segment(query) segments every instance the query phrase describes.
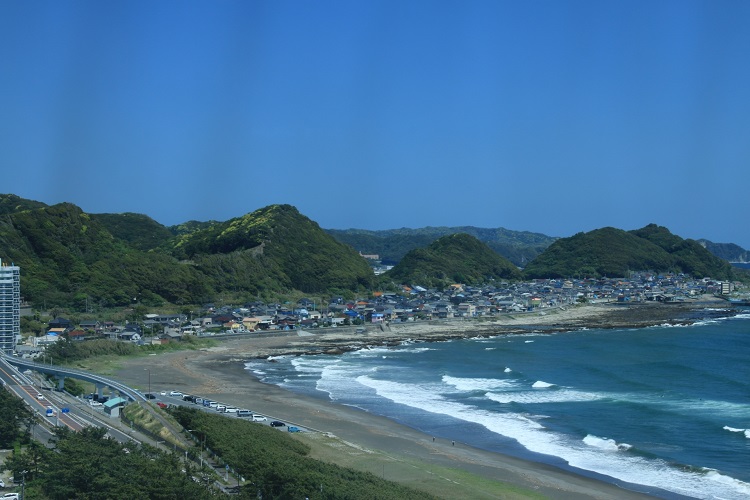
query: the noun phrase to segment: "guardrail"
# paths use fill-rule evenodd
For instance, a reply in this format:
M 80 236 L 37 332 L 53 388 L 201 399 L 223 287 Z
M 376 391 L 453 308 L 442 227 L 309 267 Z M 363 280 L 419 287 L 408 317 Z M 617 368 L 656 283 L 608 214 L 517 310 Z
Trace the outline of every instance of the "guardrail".
M 52 375 L 67 376 L 106 386 L 119 392 L 125 395 L 133 401 L 140 401 L 145 402 L 146 398 L 139 392 L 117 381 L 81 370 L 78 370 L 57 365 L 49 365 L 32 361 L 2 353 L 0 357 L 10 364 L 17 366 Z

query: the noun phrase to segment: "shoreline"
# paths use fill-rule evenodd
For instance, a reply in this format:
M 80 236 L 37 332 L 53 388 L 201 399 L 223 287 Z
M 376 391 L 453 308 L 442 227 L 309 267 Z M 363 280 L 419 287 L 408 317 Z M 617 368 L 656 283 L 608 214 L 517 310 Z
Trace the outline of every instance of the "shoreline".
M 147 367 L 151 372 L 151 384 L 154 390 L 175 390 L 204 396 L 281 419 L 319 432 L 305 433 L 301 438 L 320 442 L 356 462 L 361 455 L 370 455 L 358 467 L 416 487 L 435 478 L 434 467 L 468 472 L 489 481 L 500 481 L 552 498 L 650 498 L 649 495 L 617 486 L 613 480 L 602 479 L 550 465 L 474 448 L 459 442 L 454 445 L 388 419 L 358 409 L 295 393 L 259 381 L 244 367 L 248 359 L 271 359 L 275 356 L 324 353 L 334 354 L 367 347 L 517 333 L 570 331 L 587 328 L 636 328 L 665 324 L 686 324 L 700 320 L 691 312 L 707 308 L 730 309 L 725 301 L 714 300 L 668 305 L 652 304 L 629 306 L 608 304 L 586 305 L 545 314 L 510 315 L 490 321 L 454 320 L 443 322 L 427 321 L 395 325 L 382 329 L 370 326 L 366 334 L 326 329 L 325 333 L 296 332 L 226 339 L 217 347 L 195 351 L 178 351 L 162 355 L 124 360 L 112 376 L 129 385 L 144 388 L 146 382 L 144 374 Z M 403 463 L 409 463 L 412 477 L 404 477 Z

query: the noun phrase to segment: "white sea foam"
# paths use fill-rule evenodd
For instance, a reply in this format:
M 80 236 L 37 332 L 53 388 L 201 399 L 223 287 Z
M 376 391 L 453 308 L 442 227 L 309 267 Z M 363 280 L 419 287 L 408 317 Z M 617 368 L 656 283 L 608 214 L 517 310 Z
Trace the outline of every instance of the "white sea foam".
M 584 439 L 583 437 L 583 442 L 589 446 L 601 449 L 607 451 L 626 451 L 633 447 L 628 444 L 623 443 L 619 444 L 614 440 L 609 438 L 603 438 L 589 434 Z
M 605 398 L 604 396 L 596 394 L 566 389 L 561 390 L 543 391 L 535 390 L 517 391 L 495 392 L 488 392 L 485 396 L 490 400 L 505 404 L 515 403 L 524 404 L 536 404 L 559 403 L 592 401 Z
M 427 412 L 478 424 L 497 434 L 513 438 L 530 451 L 542 454 L 559 457 L 575 468 L 592 471 L 624 481 L 664 489 L 684 495 L 701 498 L 746 499 L 750 494 L 750 484 L 716 473 L 711 475 L 711 481 L 706 481 L 706 474 L 677 469 L 663 461 L 634 456 L 618 446 L 619 453 L 572 439 L 546 429 L 540 424 L 527 416 L 513 413 L 500 413 L 481 409 L 461 403 L 450 401 L 431 388 L 380 380 L 367 376 L 358 376 L 355 381 L 374 390 L 379 396 L 396 403 Z
M 727 426 L 724 426 L 723 429 L 731 432 L 738 433 L 743 433 L 746 438 L 750 439 L 750 429 L 745 429 L 735 428 Z
M 532 386 L 534 388 L 549 388 L 553 386 L 555 384 L 548 383 L 540 380 L 533 383 Z
M 469 392 L 478 390 L 483 391 L 521 387 L 519 383 L 511 380 L 488 378 L 461 378 L 444 375 L 441 380 L 446 384 L 454 387 L 459 390 Z
M 525 343 L 532 343 L 535 341 L 531 340 L 526 340 Z

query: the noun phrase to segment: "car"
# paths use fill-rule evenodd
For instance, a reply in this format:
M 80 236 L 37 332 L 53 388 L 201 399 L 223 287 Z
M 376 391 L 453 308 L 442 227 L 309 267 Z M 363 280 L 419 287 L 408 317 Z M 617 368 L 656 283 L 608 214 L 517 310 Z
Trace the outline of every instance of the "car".
M 162 402 L 157 402 L 156 405 L 162 409 L 166 409 L 168 406 L 168 405 Z
M 1 496 L 0 495 L 0 499 L 7 500 L 19 500 L 20 496 L 19 497 L 19 493 L 6 493 Z
M 43 400 L 46 398 L 41 394 L 37 394 L 36 397 L 39 400 Z
M 252 412 L 250 410 L 244 409 L 239 409 L 237 412 L 237 416 L 240 417 L 250 417 L 252 416 Z
M 144 395 L 146 399 L 156 399 L 156 396 L 154 394 L 148 393 Z
M 226 413 L 235 414 L 238 412 L 238 409 L 234 407 L 227 407 L 224 412 Z
M 93 407 L 98 407 L 103 406 L 101 402 L 92 400 L 89 404 Z
M 297 432 L 301 432 L 299 428 L 295 426 L 289 426 L 288 428 L 288 432 L 296 433 Z
M 166 396 L 167 394 L 167 392 L 165 391 L 161 391 L 160 394 L 162 396 Z
M 183 397 L 183 393 L 182 393 L 178 391 L 170 391 L 169 394 L 169 396 L 174 397 Z
M 282 427 L 286 425 L 286 424 L 280 421 L 272 421 L 271 423 L 270 421 L 270 426 L 275 427 Z
M 264 416 L 255 414 L 253 415 L 252 416 L 252 421 L 256 422 L 265 421 L 268 419 Z

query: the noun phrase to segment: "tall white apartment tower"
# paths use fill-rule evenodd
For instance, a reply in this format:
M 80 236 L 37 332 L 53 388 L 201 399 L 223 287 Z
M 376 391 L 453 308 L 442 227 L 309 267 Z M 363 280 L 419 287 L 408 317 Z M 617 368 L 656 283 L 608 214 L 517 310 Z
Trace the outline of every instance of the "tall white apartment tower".
M 0 350 L 7 354 L 11 354 L 15 349 L 16 339 L 20 332 L 20 266 L 11 265 L 7 265 L 0 260 Z

